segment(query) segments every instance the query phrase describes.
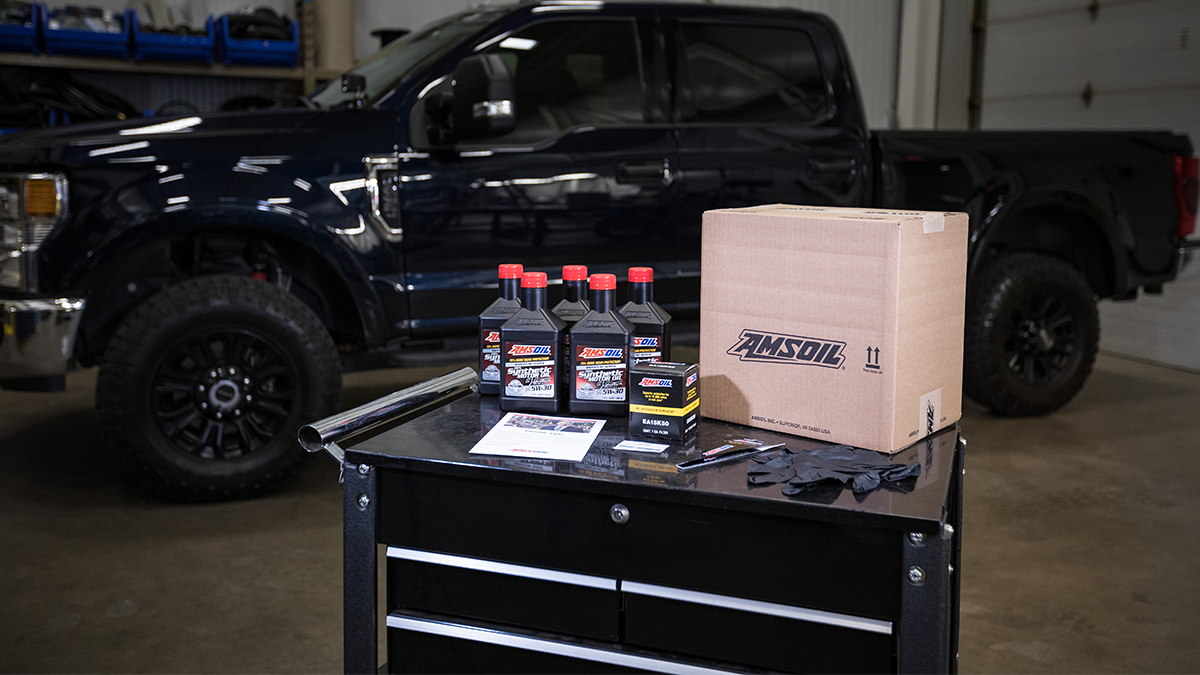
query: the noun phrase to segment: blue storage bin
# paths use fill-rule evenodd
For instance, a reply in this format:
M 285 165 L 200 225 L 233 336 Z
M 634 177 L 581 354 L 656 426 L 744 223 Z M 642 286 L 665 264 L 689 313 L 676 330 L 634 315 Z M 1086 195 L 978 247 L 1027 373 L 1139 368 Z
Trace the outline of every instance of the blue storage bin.
M 52 29 L 50 25 L 54 12 L 47 13 L 45 17 L 44 32 L 46 54 L 57 54 L 123 58 L 129 58 L 131 43 L 131 28 L 133 10 L 125 10 L 125 12 L 116 16 L 115 20 L 121 27 L 121 33 L 111 33 L 72 29 Z
M 218 21 L 218 32 L 222 62 L 228 65 L 233 64 L 296 67 L 298 50 L 298 21 L 291 21 L 291 40 L 238 39 L 230 37 L 228 16 L 222 16 Z
M 140 26 L 136 11 L 131 11 L 132 32 L 134 44 L 134 58 L 138 60 L 157 60 L 214 63 L 215 37 L 213 27 L 214 20 L 211 16 L 206 20 L 204 36 L 170 34 L 166 33 L 142 32 Z
M 40 45 L 43 22 L 44 7 L 39 3 L 32 3 L 31 8 L 31 20 L 29 25 L 18 25 L 0 24 L 0 51 L 40 53 Z

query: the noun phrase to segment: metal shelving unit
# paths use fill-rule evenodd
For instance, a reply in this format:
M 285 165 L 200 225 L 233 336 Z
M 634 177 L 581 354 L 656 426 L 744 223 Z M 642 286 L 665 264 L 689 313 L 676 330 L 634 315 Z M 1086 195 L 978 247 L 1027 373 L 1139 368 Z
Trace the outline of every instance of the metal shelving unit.
M 0 66 L 27 67 L 168 75 L 203 76 L 293 80 L 315 83 L 337 77 L 340 73 L 334 70 L 311 67 L 290 68 L 273 66 L 252 66 L 216 64 L 139 61 L 119 59 L 102 59 L 91 57 L 0 52 Z

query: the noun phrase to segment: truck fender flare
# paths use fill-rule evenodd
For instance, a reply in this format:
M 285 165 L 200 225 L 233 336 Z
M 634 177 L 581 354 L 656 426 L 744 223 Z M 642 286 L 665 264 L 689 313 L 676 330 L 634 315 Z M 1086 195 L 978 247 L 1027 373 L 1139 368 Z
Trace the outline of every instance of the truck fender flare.
M 1120 238 L 1112 215 L 1096 201 L 1093 195 L 1069 186 L 1050 186 L 1025 190 L 1022 185 L 1011 177 L 990 181 L 968 203 L 970 212 L 979 214 L 979 223 L 971 235 L 968 275 L 973 276 L 986 258 L 989 251 L 999 248 L 1040 251 L 1057 255 L 1082 270 L 1099 295 L 1103 296 L 1127 274 L 1125 262 L 1117 254 Z M 1074 225 L 1094 235 L 1096 247 L 1106 249 L 1107 254 L 1098 260 L 1090 260 L 1091 264 L 1082 264 L 1066 251 L 1038 241 L 1036 229 L 1031 223 L 1034 219 L 1049 219 L 1069 219 Z M 1075 241 L 1080 250 L 1087 247 L 1087 241 Z
M 72 287 L 87 288 L 113 272 L 107 269 L 105 263 L 157 244 L 165 244 L 181 237 L 206 231 L 225 231 L 247 239 L 260 239 L 270 242 L 284 241 L 304 249 L 322 261 L 344 285 L 346 294 L 352 297 L 366 347 L 384 342 L 384 326 L 382 306 L 372 287 L 367 274 L 339 236 L 314 223 L 277 213 L 259 210 L 249 205 L 222 204 L 219 208 L 191 210 L 173 213 L 160 213 L 127 226 L 97 247 L 87 259 L 85 267 L 70 271 L 69 282 Z

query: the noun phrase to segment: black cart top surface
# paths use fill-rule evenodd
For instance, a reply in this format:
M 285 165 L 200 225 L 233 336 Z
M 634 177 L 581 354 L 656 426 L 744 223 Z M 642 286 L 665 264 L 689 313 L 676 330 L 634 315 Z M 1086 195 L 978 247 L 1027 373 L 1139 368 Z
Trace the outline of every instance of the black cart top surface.
M 791 450 L 813 450 L 829 443 L 705 418 L 701 419 L 697 434 L 685 444 L 675 443 L 659 454 L 617 450 L 612 447 L 630 437 L 627 418 L 604 417 L 604 428 L 582 460 L 575 462 L 468 454 L 473 447 L 504 415 L 495 398 L 472 394 L 429 412 L 413 420 L 347 448 L 346 462 L 381 467 L 611 494 L 615 497 L 662 499 L 795 517 L 910 531 L 935 532 L 946 521 L 958 426 L 951 426 L 891 456 L 894 461 L 921 464 L 921 475 L 904 483 L 909 492 L 882 487 L 860 496 L 840 484 L 822 485 L 795 496 L 784 496 L 782 485 L 751 486 L 747 480 L 748 458 L 687 471 L 679 471 L 675 464 L 694 458 L 730 439 L 749 437 L 771 444 L 782 442 Z

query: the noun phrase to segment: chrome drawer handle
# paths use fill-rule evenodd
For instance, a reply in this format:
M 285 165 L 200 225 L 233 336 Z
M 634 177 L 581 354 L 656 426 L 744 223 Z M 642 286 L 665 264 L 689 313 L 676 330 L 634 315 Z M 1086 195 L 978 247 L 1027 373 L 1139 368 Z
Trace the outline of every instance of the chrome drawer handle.
M 621 524 L 628 522 L 630 515 L 629 509 L 622 504 L 613 504 L 609 511 L 609 514 L 614 523 Z

